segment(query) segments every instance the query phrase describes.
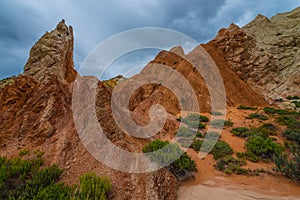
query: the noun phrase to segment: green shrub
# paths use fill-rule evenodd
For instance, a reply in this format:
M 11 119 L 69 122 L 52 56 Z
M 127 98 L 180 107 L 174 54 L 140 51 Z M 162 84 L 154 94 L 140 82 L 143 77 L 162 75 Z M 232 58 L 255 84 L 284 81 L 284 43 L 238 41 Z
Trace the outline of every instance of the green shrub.
M 270 123 L 266 123 L 264 124 L 259 128 L 261 128 L 272 131 L 276 131 L 277 129 L 277 128 L 274 124 Z
M 8 159 L 4 157 L 0 157 L 0 199 L 21 200 L 21 199 L 46 200 L 63 200 L 76 199 L 80 200 L 95 199 L 106 199 L 106 193 L 110 189 L 110 184 L 107 179 L 103 179 L 94 175 L 90 182 L 80 180 L 80 186 L 75 186 L 71 187 L 67 186 L 62 183 L 57 183 L 62 172 L 56 165 L 40 169 L 42 163 L 41 161 L 42 151 L 34 152 L 38 158 L 24 160 L 19 157 Z M 84 178 L 90 175 L 83 175 Z M 20 153 L 20 155 L 24 155 L 24 153 Z M 25 153 L 29 155 L 29 152 Z
M 230 155 L 228 155 L 218 160 L 215 166 L 217 170 L 222 171 L 227 174 L 235 173 L 240 174 L 244 174 L 246 173 L 242 173 L 243 169 L 242 166 L 246 165 L 246 161 L 243 159 L 235 158 Z
M 200 122 L 209 122 L 209 118 L 205 116 L 201 115 L 200 116 L 199 120 L 200 118 Z
M 79 199 L 83 200 L 88 199 L 96 199 L 103 200 L 107 199 L 106 196 L 106 194 L 110 191 L 111 187 L 111 185 L 108 179 L 99 177 L 96 174 L 92 173 L 88 173 L 83 175 L 80 177 L 80 184 L 78 193 L 76 195 L 78 200 Z
M 300 108 L 300 101 L 292 101 L 292 102 L 295 106 L 296 108 Z
M 221 112 L 217 111 L 213 111 L 212 110 L 211 115 L 216 116 L 222 116 L 225 115 Z
M 260 174 L 261 173 L 268 173 L 266 170 L 262 169 L 254 169 L 254 170 L 246 168 L 243 168 L 241 167 L 246 165 L 246 162 L 244 158 L 235 158 L 229 155 L 225 156 L 225 157 L 218 160 L 216 166 L 215 164 L 216 169 L 222 171 L 227 174 L 231 174 L 233 173 L 241 175 L 249 175 L 256 176 Z
M 202 138 L 203 136 L 201 132 L 199 131 L 197 131 L 196 136 L 198 138 Z
M 181 147 L 185 148 L 189 148 L 191 145 L 193 140 L 191 139 L 183 138 L 179 138 L 177 141 L 177 143 L 179 143 Z
M 246 151 L 245 156 L 245 158 L 249 160 L 250 161 L 254 162 L 258 162 L 260 159 L 256 154 L 250 151 Z
M 232 134 L 236 136 L 243 137 L 248 137 L 250 132 L 251 135 L 250 129 L 246 127 L 235 127 L 237 128 L 233 128 L 231 131 Z
M 206 125 L 200 122 L 194 121 L 188 121 L 187 124 L 189 128 L 196 129 L 204 129 Z
M 214 128 L 222 128 L 224 126 L 232 126 L 233 124 L 234 123 L 230 120 L 226 120 L 218 119 L 219 120 L 215 120 L 211 121 L 210 125 Z
M 209 118 L 205 116 L 197 114 L 189 114 L 188 116 L 184 118 L 184 122 L 193 121 L 205 122 L 209 122 Z
M 300 129 L 300 124 L 299 117 L 300 119 L 299 115 L 283 115 L 279 117 L 278 116 L 277 121 L 282 125 L 284 125 L 288 127 L 288 128 L 295 129 Z
M 264 120 L 268 120 L 268 117 L 262 114 L 258 113 L 253 113 L 246 117 L 248 119 L 257 119 Z
M 264 107 L 263 109 L 266 114 L 276 114 L 277 112 L 275 108 L 269 107 Z
M 203 123 L 200 122 L 207 122 L 210 120 L 205 116 L 204 116 L 197 114 L 189 114 L 188 116 L 180 120 L 184 123 L 187 124 L 189 128 L 198 129 L 204 129 L 206 125 Z
M 175 135 L 178 137 L 182 137 L 190 139 L 192 139 L 196 137 L 196 131 L 194 131 L 186 127 L 180 127 L 178 130 L 177 134 Z
M 68 186 L 67 186 L 63 183 L 57 183 L 46 187 L 40 191 L 37 195 L 33 197 L 33 200 L 70 200 L 71 196 L 71 195 L 73 192 L 73 190 Z
M 201 140 L 194 140 L 191 146 L 191 148 L 195 150 L 197 152 L 199 152 L 203 143 L 203 141 Z
M 299 145 L 300 143 L 300 129 L 287 129 L 287 130 L 283 132 L 283 135 L 289 140 L 291 140 L 298 143 Z
M 22 157 L 28 155 L 30 155 L 30 153 L 28 149 L 24 149 L 19 152 L 19 156 Z
M 180 159 L 177 159 L 174 163 L 173 165 L 176 171 L 178 169 L 182 170 L 182 169 L 193 172 L 193 171 L 197 171 L 196 166 L 196 164 L 186 152 L 185 152 L 181 155 Z
M 264 138 L 260 136 L 256 135 L 252 135 L 254 136 L 251 136 L 245 145 L 245 146 L 247 149 L 246 155 L 249 156 L 249 155 L 253 156 L 253 154 L 262 159 L 271 159 L 274 157 L 272 156 L 279 155 L 284 149 L 284 147 L 274 142 L 273 142 L 271 138 Z
M 216 160 L 220 158 L 225 157 L 227 155 L 231 155 L 233 154 L 233 150 L 230 146 L 229 144 L 224 141 L 218 141 L 214 147 L 212 151 L 212 153 L 214 157 L 215 161 Z
M 288 95 L 287 99 L 290 100 L 299 100 L 300 98 L 299 96 L 294 96 Z
M 177 144 L 171 144 L 167 141 L 156 140 L 151 142 L 143 148 L 143 153 L 154 152 L 151 154 L 149 154 L 150 159 L 155 162 L 161 165 L 165 165 L 167 164 L 172 173 L 175 173 L 175 171 L 180 170 L 196 171 L 196 165 L 194 161 L 184 152 L 180 148 Z
M 163 148 L 164 147 L 170 143 L 167 141 L 156 140 L 149 143 L 149 144 L 144 147 L 143 147 L 142 151 L 145 153 L 149 152 L 153 152 Z
M 257 108 L 255 107 L 249 106 L 241 105 L 237 108 L 239 109 L 246 110 L 257 110 Z
M 297 144 L 295 144 L 290 146 L 290 154 L 284 153 L 276 157 L 275 161 L 276 167 L 277 165 L 277 170 L 281 172 L 288 177 L 299 182 L 300 182 L 300 146 Z

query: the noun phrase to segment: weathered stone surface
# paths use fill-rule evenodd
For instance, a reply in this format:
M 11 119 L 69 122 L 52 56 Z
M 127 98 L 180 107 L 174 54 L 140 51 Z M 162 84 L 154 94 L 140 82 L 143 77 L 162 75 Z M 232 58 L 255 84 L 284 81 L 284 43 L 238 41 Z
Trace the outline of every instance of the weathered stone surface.
M 24 76 L 30 76 L 40 81 L 42 81 L 50 75 L 54 75 L 58 77 L 58 80 L 67 83 L 74 81 L 76 74 L 74 69 L 73 58 L 73 51 L 74 41 L 73 30 L 71 26 L 67 27 L 63 19 L 56 27 L 56 29 L 50 32 L 46 32 L 35 44 L 32 48 L 30 52 L 30 56 L 24 68 Z
M 75 127 L 72 110 L 72 94 L 76 73 L 73 69 L 72 53 L 73 49 L 73 36 L 72 29 L 67 27 L 63 21 L 59 23 L 54 31 L 45 34 L 32 48 L 30 57 L 25 67 L 24 75 L 20 75 L 9 85 L 0 90 L 0 155 L 11 156 L 17 155 L 20 150 L 26 148 L 32 151 L 39 150 L 46 152 L 44 156 L 46 165 L 56 164 L 63 169 L 62 181 L 71 184 L 78 183 L 78 177 L 84 173 L 92 171 L 98 174 L 109 178 L 112 183 L 111 199 L 131 199 L 135 200 L 146 199 L 176 199 L 176 191 L 178 187 L 178 183 L 176 179 L 168 170 L 164 169 L 154 172 L 145 174 L 137 174 L 118 171 L 110 168 L 100 162 L 88 152 L 84 145 L 81 141 Z M 107 89 L 99 80 L 97 89 L 96 102 L 95 108 L 98 120 L 106 136 L 117 146 L 127 151 L 137 152 L 141 152 L 141 149 L 149 140 L 134 138 L 124 133 L 114 121 L 110 104 L 111 102 L 111 90 Z M 91 77 L 77 77 L 84 81 L 88 82 Z
M 256 46 L 261 49 L 267 55 L 271 55 L 275 60 L 275 66 L 264 66 L 273 72 L 272 74 L 276 79 L 275 83 L 269 84 L 267 85 L 266 89 L 270 91 L 271 96 L 279 95 L 285 97 L 289 95 L 300 95 L 300 86 L 298 80 L 300 76 L 300 7 L 290 12 L 278 14 L 269 19 L 265 16 L 259 15 L 251 22 L 242 28 L 249 36 L 253 37 Z M 262 78 L 264 79 L 268 76 L 263 72 Z M 263 66 L 259 62 L 259 66 Z M 266 79 L 265 82 L 269 82 Z

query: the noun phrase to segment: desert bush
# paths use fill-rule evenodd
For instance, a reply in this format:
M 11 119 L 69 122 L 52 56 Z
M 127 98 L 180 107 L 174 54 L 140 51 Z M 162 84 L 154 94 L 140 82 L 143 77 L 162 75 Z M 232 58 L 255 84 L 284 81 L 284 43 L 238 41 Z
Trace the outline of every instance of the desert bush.
M 195 150 L 197 152 L 199 152 L 203 143 L 203 141 L 201 140 L 194 140 L 191 146 L 191 148 Z
M 248 137 L 250 132 L 250 129 L 246 127 L 235 127 L 237 128 L 233 128 L 231 131 L 232 134 L 236 136 L 243 137 Z
M 277 112 L 275 108 L 269 107 L 264 107 L 263 109 L 266 114 L 276 114 Z
M 213 111 L 212 110 L 211 115 L 216 116 L 222 116 L 225 115 L 221 112 L 217 111 Z
M 203 136 L 203 134 L 199 131 L 197 131 L 196 136 L 198 138 L 202 138 Z
M 189 128 L 196 129 L 204 129 L 206 125 L 203 123 L 196 121 L 188 121 L 187 124 Z
M 222 171 L 227 174 L 231 174 L 233 173 L 241 175 L 246 175 L 257 176 L 261 173 L 268 173 L 266 170 L 262 169 L 254 169 L 254 170 L 247 168 L 241 168 L 246 165 L 246 160 L 243 158 L 235 158 L 230 155 L 225 156 L 225 157 L 218 160 L 216 165 L 215 166 L 216 169 L 220 171 Z
M 106 194 L 110 191 L 111 187 L 110 181 L 106 178 L 99 177 L 94 173 L 89 173 L 82 175 L 79 180 L 80 180 L 80 185 L 76 194 L 76 198 L 81 200 L 90 199 L 96 199 L 103 200 L 107 199 L 106 196 Z
M 225 172 L 226 174 L 237 173 L 241 173 L 242 170 L 243 172 L 243 168 L 240 168 L 245 165 L 246 165 L 246 161 L 243 159 L 235 158 L 230 155 L 228 155 L 218 160 L 215 166 L 217 170 Z
M 181 137 L 185 138 L 192 139 L 196 137 L 196 131 L 191 130 L 190 128 L 184 127 L 180 127 L 178 130 L 178 131 L 176 135 L 177 137 Z
M 237 108 L 239 109 L 246 110 L 257 110 L 257 108 L 255 107 L 249 106 L 241 105 Z
M 183 138 L 179 138 L 177 141 L 177 142 L 181 147 L 185 148 L 189 148 L 191 145 L 193 141 L 193 139 Z
M 275 163 L 277 167 L 277 170 L 281 172 L 288 177 L 299 182 L 300 182 L 300 148 L 299 144 L 295 144 L 290 146 L 290 152 L 292 153 L 286 154 L 288 153 L 283 153 L 275 158 Z
M 264 120 L 268 120 L 268 117 L 262 114 L 258 113 L 253 113 L 246 117 L 248 119 L 255 119 Z
M 227 126 L 228 127 L 233 125 L 233 122 L 230 120 L 226 120 L 219 119 L 211 121 L 210 125 L 214 128 L 220 128 L 224 126 Z
M 253 154 L 261 159 L 272 159 L 275 155 L 279 155 L 284 149 L 284 147 L 272 141 L 272 139 L 268 137 L 266 138 L 256 135 L 252 135 L 254 136 L 251 136 L 245 145 L 245 146 L 247 149 L 246 155 L 249 156 L 249 154 L 252 158 Z
M 100 198 L 99 191 L 105 190 L 107 193 L 107 185 L 103 184 L 103 185 L 95 187 L 95 182 L 86 183 L 79 186 L 67 186 L 63 183 L 58 183 L 62 171 L 55 165 L 48 167 L 41 168 L 41 164 L 44 163 L 40 161 L 42 153 L 41 151 L 35 153 L 40 157 L 29 159 L 22 159 L 21 157 L 17 157 L 9 159 L 5 157 L 0 157 L 0 199 L 19 200 L 23 199 L 44 200 L 56 200 L 83 199 L 85 200 L 90 199 L 106 199 L 106 193 L 102 194 Z M 81 188 L 89 188 L 89 192 L 88 196 L 82 195 Z M 20 155 L 24 155 L 25 151 L 21 151 Z M 26 150 L 26 154 L 29 154 L 30 152 Z M 107 179 L 104 183 L 108 183 Z M 101 179 L 99 176 L 97 180 Z
M 180 148 L 177 144 L 171 144 L 167 141 L 156 140 L 152 142 L 151 142 L 143 148 L 143 153 L 154 152 L 151 154 L 149 154 L 151 160 L 158 163 L 158 164 L 163 165 L 167 164 L 171 171 L 171 172 L 175 172 L 173 170 L 181 170 L 196 171 L 196 165 L 194 161 L 184 152 Z
M 288 128 L 295 129 L 300 129 L 300 119 L 299 121 L 300 116 L 298 115 L 283 115 L 279 117 L 278 116 L 277 121 L 282 125 L 284 125 L 288 127 Z
M 229 144 L 224 141 L 218 141 L 214 147 L 212 151 L 212 153 L 214 157 L 215 161 L 216 160 L 220 158 L 225 157 L 227 155 L 231 155 L 233 154 L 233 150 L 230 146 Z
M 299 96 L 294 96 L 288 95 L 287 99 L 290 100 L 299 100 L 300 98 Z
M 188 116 L 184 118 L 184 121 L 188 122 L 189 121 L 195 121 L 204 122 L 208 122 L 209 120 L 209 118 L 205 116 L 197 114 L 189 114 Z
M 265 123 L 259 128 L 261 128 L 272 131 L 276 131 L 277 129 L 277 128 L 274 124 L 270 123 Z
M 291 140 L 298 143 L 299 145 L 300 143 L 300 129 L 287 129 L 287 130 L 283 132 L 283 135 L 289 140 Z

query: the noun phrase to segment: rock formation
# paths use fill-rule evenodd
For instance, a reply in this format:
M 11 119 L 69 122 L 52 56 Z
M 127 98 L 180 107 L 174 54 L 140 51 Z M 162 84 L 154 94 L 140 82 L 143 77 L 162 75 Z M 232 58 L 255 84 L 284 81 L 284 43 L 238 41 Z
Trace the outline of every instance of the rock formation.
M 271 102 L 275 99 L 292 95 L 299 95 L 300 60 L 299 59 L 299 43 L 300 7 L 291 12 L 279 14 L 269 19 L 263 15 L 259 15 L 251 22 L 242 28 L 232 24 L 226 29 L 221 29 L 216 37 L 209 43 L 224 51 L 224 58 L 227 62 L 229 66 L 241 79 L 245 81 L 255 90 L 264 94 L 265 98 Z
M 30 56 L 24 68 L 24 75 L 33 77 L 38 80 L 41 81 L 48 77 L 49 75 L 53 75 L 57 76 L 58 80 L 67 83 L 74 81 L 76 74 L 74 69 L 73 58 L 73 48 L 74 44 L 73 29 L 71 26 L 67 27 L 63 19 L 56 27 L 56 29 L 50 32 L 51 33 L 47 32 L 35 43 L 30 52 Z
M 119 171 L 109 168 L 97 160 L 86 150 L 79 137 L 75 128 L 72 111 L 72 93 L 75 79 L 77 74 L 73 68 L 73 62 L 72 58 L 73 50 L 73 37 L 72 28 L 66 26 L 62 20 L 57 26 L 55 30 L 45 34 L 34 46 L 31 51 L 30 56 L 26 64 L 24 74 L 16 77 L 12 83 L 5 86 L 0 92 L 0 155 L 12 156 L 17 155 L 19 151 L 26 148 L 31 151 L 40 150 L 45 152 L 45 165 L 55 164 L 64 170 L 61 180 L 72 185 L 78 181 L 78 177 L 84 173 L 92 171 L 100 175 L 107 176 L 111 181 L 113 186 L 111 197 L 113 199 L 175 199 L 178 183 L 175 177 L 168 170 L 164 169 L 151 173 L 145 174 L 133 174 Z M 126 135 L 118 127 L 113 119 L 110 105 L 111 99 L 111 91 L 107 88 L 99 81 L 98 83 L 96 109 L 98 120 L 107 136 L 114 144 L 127 151 L 141 151 L 142 146 L 150 141 L 145 140 L 138 140 Z M 90 77 L 81 77 L 81 79 L 88 81 Z
M 291 95 L 300 95 L 300 89 L 299 91 L 300 83 L 300 28 L 300 7 L 299 7 L 290 12 L 278 14 L 269 19 L 265 16 L 259 15 L 251 22 L 244 27 L 243 28 L 247 34 L 253 38 L 257 47 L 264 51 L 266 55 L 272 55 L 275 61 L 275 66 L 267 66 L 269 69 L 273 67 L 275 83 L 267 88 L 275 95 L 280 95 L 284 97 Z

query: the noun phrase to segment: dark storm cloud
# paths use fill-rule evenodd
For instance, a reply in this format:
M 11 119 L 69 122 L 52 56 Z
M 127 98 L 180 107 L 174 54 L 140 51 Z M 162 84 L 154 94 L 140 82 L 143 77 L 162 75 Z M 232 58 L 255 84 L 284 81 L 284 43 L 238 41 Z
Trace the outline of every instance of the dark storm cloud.
M 232 0 L 172 0 L 174 1 L 160 0 L 145 1 L 137 0 L 99 0 L 89 0 L 83 1 L 75 0 L 54 0 L 50 1 L 30 0 L 26 1 L 12 0 L 4 0 L 0 2 L 0 78 L 15 74 L 21 73 L 28 57 L 30 48 L 38 38 L 42 36 L 45 32 L 53 29 L 58 21 L 64 18 L 68 24 L 73 26 L 75 34 L 75 48 L 74 57 L 76 68 L 80 65 L 89 52 L 101 42 L 111 36 L 118 33 L 129 29 L 148 26 L 170 28 L 181 32 L 191 37 L 200 42 L 204 42 L 212 39 L 219 29 L 227 26 L 232 22 L 243 25 L 253 19 L 257 14 L 261 13 L 269 17 L 279 12 L 283 12 L 288 11 L 300 5 L 300 2 L 292 0 L 276 0 L 272 1 L 266 0 L 254 1 Z

